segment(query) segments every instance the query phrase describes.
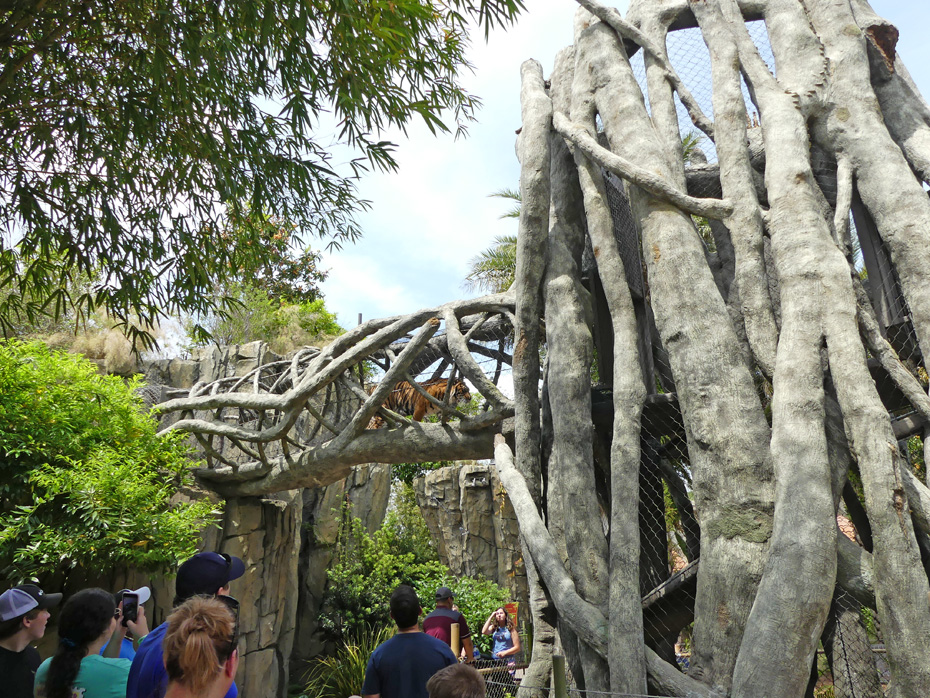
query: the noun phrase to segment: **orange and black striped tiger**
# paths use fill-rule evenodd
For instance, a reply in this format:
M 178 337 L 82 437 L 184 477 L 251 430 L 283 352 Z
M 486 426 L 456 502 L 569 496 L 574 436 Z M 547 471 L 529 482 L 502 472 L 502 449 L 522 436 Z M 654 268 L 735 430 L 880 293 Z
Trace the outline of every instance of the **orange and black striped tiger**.
M 413 420 L 419 422 L 427 415 L 439 413 L 439 409 L 416 391 L 412 385 L 405 380 L 396 384 L 383 403 L 384 407 L 404 416 L 412 416 Z M 428 394 L 440 401 L 444 401 L 448 380 L 445 378 L 437 378 L 418 383 Z M 450 407 L 470 401 L 471 396 L 467 386 L 464 381 L 460 380 L 452 384 L 452 393 L 449 403 Z M 376 414 L 369 423 L 368 429 L 377 429 L 385 426 L 386 422 L 380 415 Z M 372 393 L 377 386 L 371 386 L 367 392 Z

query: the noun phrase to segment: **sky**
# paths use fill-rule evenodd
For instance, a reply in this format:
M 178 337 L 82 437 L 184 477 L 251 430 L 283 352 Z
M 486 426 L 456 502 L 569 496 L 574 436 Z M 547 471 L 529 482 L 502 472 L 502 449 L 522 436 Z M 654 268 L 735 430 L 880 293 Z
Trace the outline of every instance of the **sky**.
M 577 4 L 572 0 L 527 0 L 528 9 L 512 28 L 493 30 L 487 42 L 477 32 L 468 56 L 476 70 L 462 77 L 466 88 L 484 101 L 466 137 L 457 139 L 450 135 L 435 136 L 417 123 L 406 134 L 387 132 L 384 137 L 397 143 L 397 172 L 368 174 L 359 184 L 359 196 L 372 202 L 370 210 L 357 216 L 364 235 L 360 241 L 325 256 L 322 267 L 329 270 L 329 278 L 321 285 L 327 305 L 345 329 L 357 325 L 359 313 L 365 321 L 379 317 L 397 315 L 475 295 L 465 291 L 462 285 L 472 258 L 491 245 L 496 236 L 516 233 L 517 220 L 499 218 L 513 203 L 488 196 L 501 189 L 518 189 L 519 166 L 514 153 L 515 132 L 520 126 L 520 64 L 529 57 L 539 61 L 548 77 L 557 51 L 572 42 L 572 18 Z M 876 12 L 896 25 L 901 33 L 897 49 L 925 97 L 930 98 L 930 43 L 926 39 L 930 23 L 930 0 L 871 0 Z M 613 3 L 625 13 L 626 1 Z

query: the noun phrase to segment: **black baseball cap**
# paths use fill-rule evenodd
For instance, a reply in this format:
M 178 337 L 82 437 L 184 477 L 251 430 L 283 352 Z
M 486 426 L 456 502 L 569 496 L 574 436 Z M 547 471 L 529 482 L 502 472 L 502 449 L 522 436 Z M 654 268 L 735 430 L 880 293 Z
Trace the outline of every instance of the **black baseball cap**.
M 38 586 L 31 584 L 23 584 L 12 588 L 0 595 L 0 621 L 9 621 L 35 609 L 43 610 L 56 606 L 61 602 L 62 594 L 58 593 L 47 594 Z
M 436 601 L 445 600 L 445 599 L 454 598 L 454 594 L 450 588 L 444 586 L 437 589 L 435 593 L 435 597 Z
M 214 595 L 223 587 L 244 574 L 245 568 L 244 562 L 240 558 L 223 553 L 211 552 L 201 552 L 186 561 L 179 567 L 176 582 L 176 600 L 180 602 L 197 595 Z

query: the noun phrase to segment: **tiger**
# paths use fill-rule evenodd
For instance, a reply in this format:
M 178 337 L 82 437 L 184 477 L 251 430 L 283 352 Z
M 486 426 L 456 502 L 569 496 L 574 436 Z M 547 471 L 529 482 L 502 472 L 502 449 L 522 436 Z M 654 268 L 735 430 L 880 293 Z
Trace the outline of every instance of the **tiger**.
M 427 415 L 439 413 L 439 409 L 416 391 L 414 387 L 407 381 L 403 381 L 396 384 L 383 403 L 384 407 L 404 416 L 412 416 L 413 420 L 419 422 Z M 446 387 L 449 381 L 445 378 L 437 378 L 418 383 L 427 393 L 439 401 L 443 401 L 446 395 Z M 453 383 L 451 397 L 448 403 L 450 407 L 470 401 L 471 395 L 465 382 L 460 380 Z M 379 429 L 386 425 L 386 421 L 381 415 L 377 414 L 372 417 L 367 429 Z M 368 390 L 369 394 L 373 393 L 377 385 L 373 385 Z

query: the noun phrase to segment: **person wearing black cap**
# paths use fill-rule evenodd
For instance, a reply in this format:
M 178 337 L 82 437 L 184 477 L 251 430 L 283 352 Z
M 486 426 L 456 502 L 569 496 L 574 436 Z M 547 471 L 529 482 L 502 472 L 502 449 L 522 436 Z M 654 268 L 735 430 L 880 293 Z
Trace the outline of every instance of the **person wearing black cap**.
M 178 569 L 174 607 L 179 606 L 193 596 L 228 596 L 230 582 L 242 576 L 246 567 L 240 558 L 217 552 L 200 552 L 185 562 Z M 139 646 L 130 671 L 126 694 L 127 698 L 164 698 L 168 685 L 168 676 L 164 663 L 162 644 L 169 625 L 165 622 L 148 634 Z M 226 698 L 235 698 L 239 695 L 234 682 L 226 694 Z
M 46 594 L 37 586 L 25 583 L 0 594 L 0 675 L 3 685 L 3 695 L 12 698 L 31 698 L 33 694 L 34 675 L 41 662 L 38 652 L 31 644 L 44 636 L 49 615 L 48 609 L 58 605 L 63 597 L 60 593 Z
M 406 585 L 399 585 L 392 594 L 390 600 L 390 613 L 398 628 L 397 634 L 377 647 L 371 655 L 367 664 L 362 690 L 363 698 L 428 698 L 427 682 L 439 670 L 458 663 L 448 644 L 419 631 L 418 619 L 422 611 L 419 600 L 413 588 Z
M 425 617 L 423 624 L 424 632 L 442 641 L 451 646 L 451 625 L 457 622 L 459 626 L 459 637 L 465 652 L 465 659 L 466 663 L 474 662 L 473 653 L 474 649 L 470 636 L 470 630 L 463 614 L 453 608 L 453 601 L 454 595 L 450 588 L 444 586 L 437 589 L 435 593 L 436 609 Z

